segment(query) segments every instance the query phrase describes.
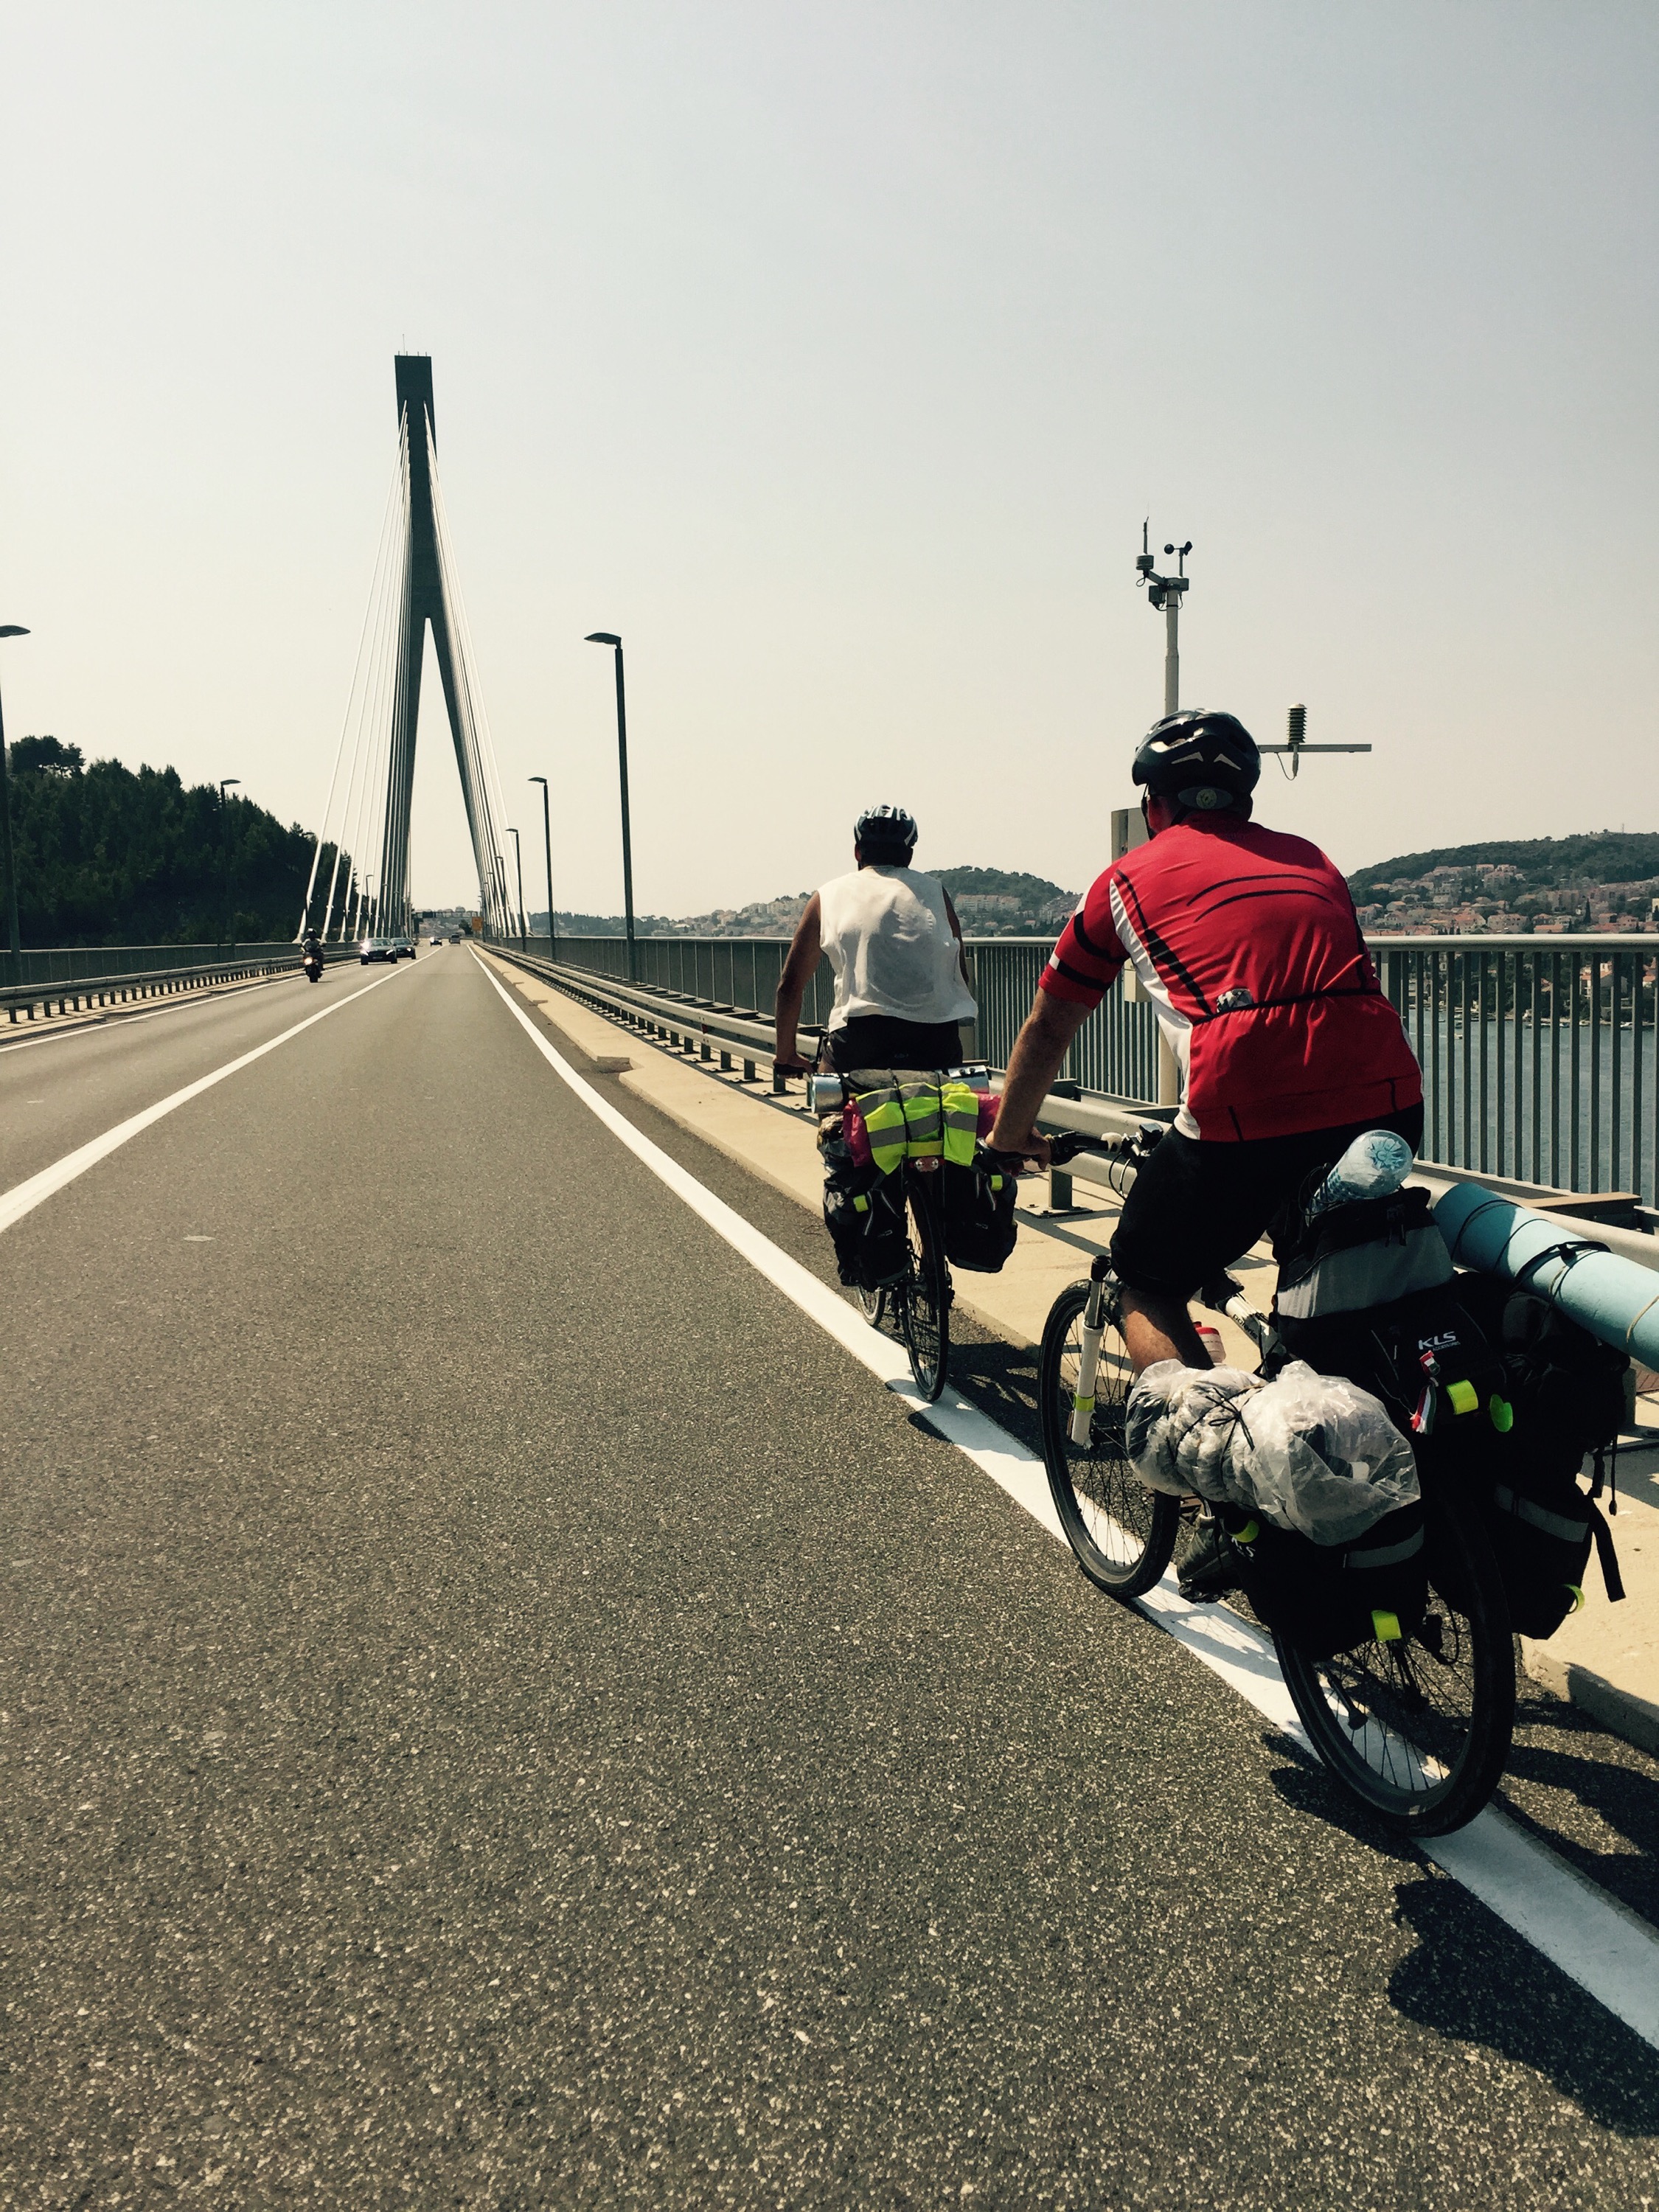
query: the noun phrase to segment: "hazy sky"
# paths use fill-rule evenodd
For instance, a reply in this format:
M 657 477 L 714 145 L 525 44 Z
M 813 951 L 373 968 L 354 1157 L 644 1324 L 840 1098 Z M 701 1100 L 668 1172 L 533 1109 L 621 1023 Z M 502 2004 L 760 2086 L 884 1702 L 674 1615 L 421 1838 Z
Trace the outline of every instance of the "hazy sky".
M 1292 790 L 1268 767 L 1261 813 L 1322 839 L 1347 866 L 1434 843 L 1659 823 L 1656 795 L 1656 138 L 1659 10 L 1644 4 L 1093 4 L 696 0 L 696 4 L 87 5 L 7 9 L 0 106 L 5 311 L 0 356 L 0 617 L 36 634 L 0 648 L 7 726 L 205 779 L 229 774 L 283 817 L 316 823 L 344 705 L 394 452 L 393 351 L 433 354 L 441 477 L 512 819 L 539 829 L 529 772 L 553 775 L 558 902 L 620 906 L 611 658 L 581 640 L 598 627 L 627 638 L 638 903 L 672 914 L 803 888 L 839 870 L 860 804 L 902 800 L 921 819 L 921 860 L 1023 866 L 1076 887 L 1099 870 L 1133 741 L 1162 708 L 1162 624 L 1132 586 L 1140 526 L 1194 542 L 1182 699 L 1231 708 L 1265 738 L 1305 699 L 1312 738 L 1372 741 L 1373 757 L 1310 763 Z M 423 903 L 475 892 L 455 771 L 429 684 L 417 775 L 415 895 Z

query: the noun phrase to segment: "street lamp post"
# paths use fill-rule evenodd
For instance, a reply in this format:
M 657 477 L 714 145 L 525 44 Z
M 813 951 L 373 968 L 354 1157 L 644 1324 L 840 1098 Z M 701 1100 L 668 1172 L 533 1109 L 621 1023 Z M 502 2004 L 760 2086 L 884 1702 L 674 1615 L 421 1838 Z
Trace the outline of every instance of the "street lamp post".
M 221 801 L 224 876 L 224 915 L 227 929 L 226 939 L 233 954 L 234 945 L 234 917 L 231 902 L 231 850 L 227 794 L 228 788 L 240 786 L 240 779 L 234 778 L 220 779 L 219 790 Z
M 550 819 L 548 778 L 536 775 L 526 780 L 541 786 L 543 793 L 550 950 L 550 961 L 556 959 L 556 949 L 550 855 Z
M 15 986 L 21 983 L 21 951 L 16 875 L 9 793 L 9 778 L 3 720 L 0 714 L 0 832 L 3 836 L 10 962 L 10 980 Z M 0 639 L 29 635 L 27 629 L 15 625 L 0 626 Z
M 515 870 L 518 899 L 519 931 L 521 955 L 527 954 L 526 932 L 523 897 L 521 850 L 520 834 L 515 827 L 507 824 L 508 833 L 514 838 L 515 850 Z
M 637 980 L 631 861 L 631 842 L 626 731 L 623 653 L 621 637 L 611 633 L 592 633 L 585 640 L 614 648 L 621 798 L 622 834 L 628 971 L 630 981 Z

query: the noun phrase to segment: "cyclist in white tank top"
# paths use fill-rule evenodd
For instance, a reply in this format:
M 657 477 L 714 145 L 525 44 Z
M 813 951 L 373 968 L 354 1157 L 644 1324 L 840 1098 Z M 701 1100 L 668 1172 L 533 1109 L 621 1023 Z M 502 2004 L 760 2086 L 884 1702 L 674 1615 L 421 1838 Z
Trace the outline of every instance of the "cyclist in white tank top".
M 957 917 L 941 883 L 909 866 L 917 833 L 914 821 L 900 810 L 884 807 L 863 814 L 854 830 L 854 870 L 823 885 L 807 904 L 783 969 L 776 998 L 776 1063 L 781 1069 L 805 1071 L 811 1064 L 798 1052 L 798 1024 L 805 994 L 823 953 L 829 955 L 836 976 L 835 1001 L 825 1043 L 831 1064 L 839 1068 L 886 1066 L 930 1067 L 956 1064 L 960 1059 L 959 1023 L 975 1015 Z

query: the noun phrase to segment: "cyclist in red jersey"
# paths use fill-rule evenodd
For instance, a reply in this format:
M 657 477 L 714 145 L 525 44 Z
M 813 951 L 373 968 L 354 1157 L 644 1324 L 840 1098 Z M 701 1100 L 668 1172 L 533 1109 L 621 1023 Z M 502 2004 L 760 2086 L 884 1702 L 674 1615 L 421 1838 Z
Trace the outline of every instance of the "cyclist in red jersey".
M 1398 1013 L 1382 992 L 1343 878 L 1320 848 L 1250 820 L 1261 757 L 1251 736 L 1231 714 L 1188 709 L 1157 723 L 1139 748 L 1133 769 L 1150 839 L 1109 867 L 1084 896 L 1055 947 L 1011 1058 L 991 1148 L 1043 1162 L 1048 1150 L 1033 1121 L 1078 1030 L 1128 961 L 1150 999 L 1180 1069 L 1180 1104 L 1174 1126 L 1138 1173 L 1112 1242 L 1112 1265 L 1124 1287 L 1124 1340 L 1137 1371 L 1160 1358 L 1207 1364 L 1188 1311 L 1188 1298 L 1256 1242 L 1311 1168 L 1333 1160 L 1365 1129 L 1394 1129 L 1417 1148 L 1424 1125 L 1420 1072 Z

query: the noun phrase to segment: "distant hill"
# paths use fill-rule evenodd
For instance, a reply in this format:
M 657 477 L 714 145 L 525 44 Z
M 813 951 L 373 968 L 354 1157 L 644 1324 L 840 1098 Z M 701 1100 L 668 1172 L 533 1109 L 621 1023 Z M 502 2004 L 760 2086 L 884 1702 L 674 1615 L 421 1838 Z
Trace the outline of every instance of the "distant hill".
M 928 871 L 937 874 L 956 902 L 965 897 L 1011 897 L 1018 901 L 1018 911 L 1036 914 L 1042 907 L 1058 899 L 1074 903 L 1077 894 L 1037 876 L 1025 872 L 973 866 L 953 866 Z
M 1569 889 L 1577 884 L 1632 883 L 1659 876 L 1659 832 L 1602 831 L 1554 839 L 1485 842 L 1413 853 L 1372 865 L 1352 873 L 1347 881 L 1358 906 L 1371 902 L 1378 887 L 1419 879 L 1437 869 L 1455 868 L 1472 872 L 1483 866 L 1515 868 L 1519 875 L 1509 880 L 1519 894 Z

